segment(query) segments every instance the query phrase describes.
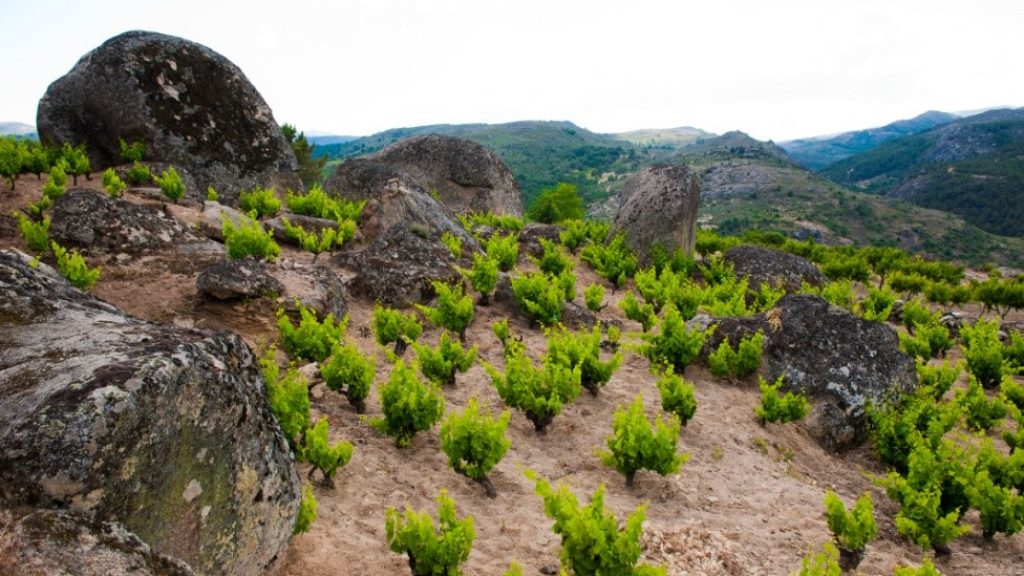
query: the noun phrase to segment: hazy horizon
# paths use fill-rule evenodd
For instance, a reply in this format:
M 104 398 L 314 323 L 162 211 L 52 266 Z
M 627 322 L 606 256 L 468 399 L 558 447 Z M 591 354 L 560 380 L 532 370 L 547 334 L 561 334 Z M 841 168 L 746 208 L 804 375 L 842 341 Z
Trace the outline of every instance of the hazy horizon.
M 80 57 L 109 38 L 131 29 L 152 30 L 202 43 L 236 63 L 266 99 L 279 123 L 290 123 L 307 132 L 362 136 L 393 128 L 435 124 L 498 123 L 529 120 L 569 121 L 600 134 L 690 126 L 718 134 L 737 129 L 763 140 L 785 141 L 878 126 L 933 110 L 952 112 L 1021 104 L 1024 80 L 1016 71 L 1015 57 L 1024 47 L 1024 3 L 993 1 L 968 11 L 952 1 L 874 1 L 840 5 L 794 0 L 772 3 L 734 0 L 705 5 L 643 0 L 626 5 L 619 2 L 545 2 L 525 0 L 510 4 L 487 0 L 369 0 L 293 2 L 284 10 L 278 2 L 203 2 L 187 0 L 170 5 L 108 0 L 66 6 L 52 0 L 9 0 L 0 5 L 0 46 L 18 57 L 0 61 L 0 74 L 9 81 L 0 95 L 0 120 L 35 124 L 36 105 L 49 84 L 70 70 Z

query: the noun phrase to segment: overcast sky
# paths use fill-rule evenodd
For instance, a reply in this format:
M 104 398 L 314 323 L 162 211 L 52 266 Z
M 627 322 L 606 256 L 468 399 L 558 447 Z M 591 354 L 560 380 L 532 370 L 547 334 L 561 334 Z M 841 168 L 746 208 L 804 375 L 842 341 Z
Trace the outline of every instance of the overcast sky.
M 569 120 L 599 133 L 690 125 L 718 133 L 738 128 L 760 139 L 782 140 L 879 125 L 931 109 L 958 111 L 1001 105 L 1024 106 L 1024 0 L 956 2 L 945 0 L 618 0 L 442 0 L 234 1 L 0 0 L 0 121 L 35 122 L 36 105 L 49 83 L 68 71 L 83 54 L 110 37 L 129 29 L 146 29 L 180 36 L 206 45 L 238 64 L 266 99 L 278 120 L 309 130 L 360 136 L 395 127 L 445 123 Z

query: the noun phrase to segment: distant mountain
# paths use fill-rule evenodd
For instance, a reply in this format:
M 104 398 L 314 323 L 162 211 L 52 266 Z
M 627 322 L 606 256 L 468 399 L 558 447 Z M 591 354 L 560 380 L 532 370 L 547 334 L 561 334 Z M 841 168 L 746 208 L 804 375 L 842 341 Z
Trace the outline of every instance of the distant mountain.
M 36 127 L 28 124 L 17 122 L 0 122 L 0 135 L 11 135 L 25 137 L 36 138 L 37 136 Z
M 618 138 L 640 146 L 647 146 L 676 148 L 691 144 L 697 141 L 715 136 L 715 134 L 693 127 L 679 127 L 666 129 L 643 129 L 613 134 Z
M 984 230 L 1008 236 L 1024 236 L 1024 108 L 990 111 L 944 124 L 926 132 L 893 140 L 872 150 L 846 159 L 829 166 L 821 173 L 835 182 L 858 189 L 906 200 L 919 205 L 955 213 Z
M 358 136 L 336 135 L 315 132 L 311 132 L 306 134 L 308 142 L 318 146 L 343 143 L 358 139 Z
M 897 121 L 881 127 L 842 133 L 837 135 L 823 136 L 780 142 L 779 146 L 786 150 L 792 160 L 797 163 L 813 170 L 820 170 L 835 162 L 873 149 L 882 144 L 904 136 L 920 133 L 959 118 L 957 115 L 936 111 L 929 111 L 911 119 Z

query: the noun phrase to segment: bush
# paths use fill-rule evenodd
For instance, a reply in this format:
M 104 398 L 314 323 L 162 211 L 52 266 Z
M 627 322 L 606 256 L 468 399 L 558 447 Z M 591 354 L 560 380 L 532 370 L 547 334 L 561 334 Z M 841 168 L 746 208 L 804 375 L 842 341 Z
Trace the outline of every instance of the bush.
M 512 270 L 515 266 L 518 260 L 519 249 L 518 236 L 513 234 L 507 235 L 494 234 L 487 242 L 486 247 L 487 256 L 497 262 L 500 270 L 506 272 Z
M 997 395 L 990 400 L 976 378 L 971 375 L 966 389 L 958 390 L 955 395 L 955 403 L 961 407 L 965 416 L 968 427 L 977 431 L 987 431 L 1000 423 L 1007 413 L 1006 404 Z
M 830 303 L 850 311 L 854 310 L 854 304 L 856 301 L 856 293 L 853 288 L 852 283 L 848 280 L 843 280 L 827 283 L 821 290 L 820 296 Z
M 497 260 L 490 257 L 477 253 L 473 253 L 473 265 L 469 270 L 459 269 L 460 273 L 470 282 L 470 284 L 480 295 L 478 303 L 483 306 L 489 305 L 490 294 L 494 291 L 497 283 L 499 266 Z
M 760 364 L 765 336 L 763 331 L 759 330 L 755 333 L 741 338 L 738 346 L 735 350 L 731 347 L 727 338 L 723 339 L 718 349 L 708 356 L 710 370 L 715 377 L 731 379 L 746 376 L 757 370 Z
M 426 511 L 417 513 L 407 506 L 403 516 L 395 508 L 388 508 L 386 512 L 386 533 L 388 546 L 394 553 L 407 554 L 412 576 L 457 576 L 461 573 L 459 567 L 468 559 L 475 536 L 473 517 L 457 518 L 455 504 L 442 488 L 437 498 L 438 506 L 438 527 Z
M 802 558 L 801 569 L 797 576 L 841 576 L 842 572 L 840 565 L 840 554 L 836 547 L 830 543 L 824 543 L 822 552 L 815 554 L 808 554 Z
M 1002 396 L 1006 401 L 1014 406 L 1019 410 L 1024 411 L 1024 385 L 1017 382 L 1011 377 L 1004 375 L 1001 385 Z
M 311 361 L 322 362 L 329 356 L 334 348 L 339 345 L 345 334 L 348 321 L 347 316 L 336 322 L 332 313 L 328 314 L 322 322 L 318 320 L 315 312 L 303 306 L 300 302 L 295 301 L 300 314 L 299 326 L 295 327 L 283 309 L 277 309 L 277 322 L 284 350 L 292 356 Z
M 578 367 L 581 374 L 581 385 L 593 395 L 597 395 L 601 387 L 608 382 L 623 360 L 622 353 L 616 353 L 607 361 L 600 361 L 602 336 L 600 326 L 596 324 L 590 332 L 572 332 L 562 327 L 548 331 L 548 357 L 551 362 L 559 363 L 570 369 Z
M 120 139 L 120 151 L 122 159 L 129 162 L 139 162 L 144 159 L 145 145 L 142 141 L 136 141 L 129 144 L 122 139 Z
M 315 231 L 307 231 L 300 225 L 293 225 L 288 218 L 282 218 L 282 222 L 286 231 L 287 236 L 296 240 L 302 249 L 314 254 L 313 262 L 315 263 L 320 253 L 331 250 L 333 248 L 340 245 L 342 241 L 342 237 L 336 229 L 329 227 L 323 228 L 318 235 Z
M 418 339 L 422 333 L 422 325 L 413 313 L 403 313 L 398 310 L 382 307 L 379 303 L 375 305 L 373 316 L 373 326 L 377 343 L 384 346 L 394 342 L 394 351 L 397 356 L 403 355 L 409 343 Z
M 979 320 L 973 326 L 969 325 L 963 326 L 960 331 L 964 343 L 962 347 L 967 363 L 968 371 L 975 376 L 984 388 L 989 389 L 999 385 L 1002 379 L 1004 366 L 1003 346 L 999 338 L 999 322 Z
M 927 325 L 938 324 L 940 316 L 938 313 L 933 313 L 929 307 L 919 300 L 915 299 L 904 302 L 901 312 L 901 322 L 907 329 L 913 332 L 918 325 Z
M 417 304 L 416 307 L 428 321 L 439 327 L 443 327 L 458 334 L 461 341 L 465 342 L 465 332 L 473 320 L 475 311 L 473 300 L 470 296 L 464 295 L 462 283 L 457 283 L 451 286 L 443 282 L 433 280 L 432 285 L 437 295 L 437 307 L 431 307 Z
M 557 277 L 567 271 L 571 272 L 574 267 L 574 261 L 562 246 L 540 237 L 539 241 L 542 248 L 542 254 L 540 259 L 532 259 L 538 266 L 541 271 L 546 274 Z
M 873 287 L 869 289 L 867 298 L 860 303 L 860 315 L 865 319 L 870 321 L 883 322 L 887 321 L 890 316 L 897 297 L 895 293 L 887 287 L 879 289 Z
M 991 278 L 973 286 L 973 299 L 983 304 L 983 314 L 991 309 L 997 313 L 1000 318 L 1004 318 L 1010 310 L 1024 310 L 1024 283 L 1013 280 L 1009 281 L 996 278 Z
M 132 165 L 126 172 L 126 179 L 130 185 L 137 186 L 150 182 L 153 178 L 152 172 L 148 166 L 136 161 Z
M 213 186 L 208 186 L 206 200 L 210 202 L 216 202 L 219 200 L 219 196 L 217 192 Z
M 119 198 L 126 189 L 126 185 L 112 168 L 109 168 L 103 172 L 102 179 L 102 184 L 109 197 L 113 199 Z
M 98 280 L 100 273 L 100 267 L 90 269 L 81 255 L 75 249 L 70 252 L 55 242 L 50 242 L 51 249 L 57 261 L 57 267 L 60 274 L 69 281 L 71 285 L 79 289 L 88 290 L 92 288 Z
M 328 433 L 328 419 L 321 417 L 317 423 L 306 431 L 301 451 L 301 458 L 312 464 L 308 476 L 309 481 L 313 479 L 314 473 L 318 470 L 322 472 L 325 484 L 333 487 L 333 477 L 339 467 L 344 467 L 350 461 L 353 453 L 353 447 L 351 443 L 341 440 L 331 446 L 329 442 Z
M 272 347 L 261 360 L 262 372 L 267 390 L 268 403 L 293 451 L 302 444 L 302 436 L 310 426 L 310 403 L 308 382 L 293 366 L 286 371 L 284 377 L 280 376 L 280 369 L 274 358 L 275 353 Z
M 280 248 L 273 238 L 272 234 L 267 231 L 256 221 L 246 218 L 240 220 L 236 226 L 225 214 L 222 218 L 222 232 L 229 259 L 240 259 L 250 257 L 266 260 L 275 260 L 280 253 Z
M 598 275 L 612 283 L 615 288 L 623 286 L 627 280 L 636 273 L 638 266 L 637 257 L 625 246 L 625 235 L 619 234 L 606 244 L 591 243 L 581 251 L 581 259 L 589 264 Z
M 366 201 L 349 202 L 342 199 L 329 196 L 320 186 L 315 185 L 304 195 L 296 194 L 291 191 L 287 191 L 285 201 L 289 211 L 297 214 L 333 220 L 340 224 L 344 221 L 350 221 L 354 224 L 360 219 L 362 211 L 365 205 Z M 352 238 L 348 236 L 345 241 Z
M 832 281 L 848 279 L 865 283 L 869 280 L 871 272 L 869 264 L 863 257 L 855 256 L 845 256 L 836 254 L 831 258 L 822 267 L 822 272 Z
M 560 556 L 563 573 L 580 575 L 665 576 L 665 569 L 637 563 L 643 551 L 640 542 L 645 515 L 646 505 L 641 506 L 631 513 L 620 531 L 618 519 L 604 505 L 605 485 L 599 485 L 588 506 L 581 506 L 578 500 L 565 484 L 560 484 L 555 491 L 549 483 L 528 471 L 526 476 L 536 483 L 536 493 L 543 499 L 545 514 L 554 521 L 552 531 L 561 538 L 562 548 Z
M 461 213 L 456 215 L 465 229 L 471 231 L 478 226 L 487 226 L 514 234 L 518 234 L 524 228 L 524 220 L 520 217 L 503 214 L 497 214 L 489 212 L 473 212 L 471 213 Z
M 258 186 L 253 189 L 241 192 L 239 198 L 239 205 L 243 212 L 252 215 L 255 211 L 254 219 L 261 219 L 268 216 L 276 215 L 279 211 L 282 205 L 281 201 L 277 196 L 274 190 L 270 188 L 263 188 Z
M 556 324 L 561 318 L 562 310 L 565 298 L 564 290 L 558 283 L 557 279 L 539 272 L 532 272 L 524 275 L 514 275 L 511 279 L 511 287 L 518 303 L 535 321 L 545 326 Z
M 493 485 L 487 476 L 491 469 L 500 462 L 507 452 L 511 444 L 505 433 L 512 414 L 507 409 L 496 419 L 489 413 L 481 413 L 478 402 L 471 397 L 464 412 L 449 415 L 440 428 L 440 437 L 442 449 L 448 457 L 450 464 L 455 471 L 472 479 L 484 486 L 488 497 L 493 498 L 497 495 Z
M 840 563 L 844 571 L 849 571 L 856 568 L 863 556 L 863 552 L 867 544 L 874 540 L 877 536 L 877 526 L 873 513 L 873 508 L 870 493 L 866 492 L 858 498 L 852 510 L 848 511 L 836 493 L 831 490 L 826 490 L 824 498 L 826 521 L 836 543 L 841 552 Z
M 23 239 L 29 249 L 35 254 L 40 255 L 50 251 L 50 240 L 48 233 L 51 221 L 49 217 L 45 218 L 40 222 L 35 222 L 30 219 L 19 212 L 15 211 L 13 215 L 16 220 Z
M 641 303 L 631 291 L 620 301 L 620 307 L 623 311 L 627 319 L 640 323 L 645 334 L 654 325 L 657 320 L 657 316 L 652 305 L 646 302 Z
M 565 404 L 573 401 L 578 397 L 581 387 L 580 367 L 571 368 L 545 359 L 541 368 L 537 368 L 526 354 L 522 346 L 507 346 L 506 351 L 506 368 L 504 374 L 488 363 L 484 362 L 484 366 L 501 399 L 509 406 L 522 411 L 533 424 L 537 433 L 542 433 Z
M 882 462 L 902 474 L 908 473 L 910 454 L 919 445 L 936 446 L 940 443 L 942 436 L 948 432 L 959 422 L 961 415 L 959 407 L 954 403 L 938 403 L 932 396 L 933 392 L 925 390 L 915 396 L 905 396 L 902 405 L 891 404 L 880 407 L 869 407 L 868 414 L 871 421 L 871 437 L 876 452 Z
M 784 376 L 780 376 L 773 384 L 769 384 L 762 378 L 759 383 L 759 387 L 761 394 L 761 405 L 756 408 L 756 415 L 763 425 L 772 422 L 784 423 L 798 421 L 805 417 L 810 410 L 811 404 L 804 394 L 790 392 L 780 395 L 780 390 Z
M 537 222 L 553 224 L 572 219 L 582 219 L 584 215 L 583 201 L 578 193 L 575 185 L 566 183 L 560 183 L 554 188 L 543 190 L 534 200 L 525 213 L 527 219 Z
M 961 363 L 951 364 L 947 361 L 938 366 L 929 366 L 923 359 L 917 359 L 916 364 L 916 370 L 918 378 L 918 391 L 937 401 L 941 399 L 951 388 L 958 378 L 962 368 Z
M 450 339 L 447 332 L 443 332 L 436 348 L 412 342 L 412 345 L 417 354 L 417 358 L 424 376 L 430 380 L 441 385 L 455 386 L 456 372 L 466 372 L 474 363 L 479 349 L 475 345 L 466 352 L 460 343 Z
M 320 366 L 320 374 L 326 384 L 331 390 L 343 392 L 349 402 L 359 414 L 365 413 L 365 399 L 368 395 L 376 375 L 376 364 L 371 357 L 364 356 L 357 346 L 350 342 L 343 345 L 334 345 L 330 356 Z
M 462 239 L 446 231 L 441 236 L 442 243 L 447 247 L 455 259 L 460 259 L 462 256 Z
M 917 568 L 907 567 L 898 567 L 895 569 L 894 576 L 943 576 L 935 567 L 931 560 L 928 557 L 924 558 L 921 566 Z
M 682 373 L 686 366 L 699 354 L 710 331 L 692 330 L 688 329 L 684 321 L 674 305 L 667 305 L 660 323 L 658 334 L 643 334 L 644 343 L 640 346 L 640 352 L 652 362 L 659 365 L 670 366 L 678 373 Z
M 52 201 L 63 195 L 66 189 L 66 184 L 67 178 L 61 163 L 52 166 L 48 174 L 47 180 L 43 187 L 42 192 L 45 197 Z
M 173 166 L 167 168 L 161 175 L 154 178 L 154 179 L 164 195 L 175 203 L 184 196 L 185 191 L 185 187 L 178 173 Z
M 673 415 L 666 425 L 660 413 L 652 426 L 645 415 L 642 396 L 638 395 L 628 408 L 619 407 L 613 417 L 613 434 L 605 440 L 609 451 L 598 453 L 603 462 L 626 476 L 626 486 L 633 486 L 635 474 L 638 470 L 651 470 L 663 476 L 676 473 L 689 456 L 676 454 L 676 450 L 681 424 Z
M 584 290 L 584 299 L 586 306 L 591 312 L 598 313 L 604 308 L 605 289 L 601 284 L 594 283 L 587 286 Z
M 994 483 L 987 470 L 980 470 L 975 475 L 973 481 L 966 489 L 972 506 L 979 510 L 983 537 L 991 540 L 995 534 L 1000 533 L 1011 536 L 1020 532 L 1024 526 L 1024 496 L 1007 487 L 1000 486 Z
M 32 219 L 38 221 L 43 219 L 45 211 L 51 207 L 52 203 L 50 197 L 44 194 L 40 199 L 40 200 L 34 203 L 29 203 L 24 210 Z
M 650 259 L 652 267 L 656 270 L 662 271 L 668 269 L 680 276 L 685 278 L 689 278 L 697 268 L 697 264 L 693 256 L 689 255 L 681 248 L 674 250 L 670 253 L 665 247 L 660 244 L 656 244 L 651 248 Z
M 702 263 L 697 265 L 706 284 L 711 285 L 718 285 L 726 283 L 736 279 L 733 265 L 725 260 L 721 255 L 715 254 L 704 259 Z
M 661 397 L 661 405 L 663 409 L 678 418 L 681 426 L 685 426 L 694 415 L 697 408 L 697 403 L 694 392 L 694 386 L 681 376 L 676 374 L 670 368 L 662 373 L 656 383 Z
M 393 367 L 387 384 L 380 388 L 380 398 L 384 417 L 370 420 L 371 426 L 395 439 L 396 447 L 408 447 L 416 432 L 429 430 L 443 416 L 445 400 L 437 384 L 420 382 L 414 368 L 408 367 L 399 359 Z
M 317 502 L 311 486 L 307 484 L 303 488 L 299 508 L 293 529 L 293 534 L 298 535 L 307 532 L 317 517 Z

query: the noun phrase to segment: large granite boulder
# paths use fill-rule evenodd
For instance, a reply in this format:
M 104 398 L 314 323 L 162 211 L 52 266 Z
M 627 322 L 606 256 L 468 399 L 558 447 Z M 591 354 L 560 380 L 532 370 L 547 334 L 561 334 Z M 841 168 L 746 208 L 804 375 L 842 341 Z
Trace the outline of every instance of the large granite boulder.
M 278 557 L 290 539 L 300 496 L 293 456 L 269 407 L 256 356 L 238 335 L 185 329 L 148 323 L 131 317 L 87 293 L 76 290 L 45 264 L 32 268 L 28 255 L 0 250 L 0 398 L 0 507 L 68 508 L 86 514 L 91 520 L 121 523 L 155 551 L 183 560 L 200 574 L 262 574 Z
M 396 179 L 408 188 L 426 192 L 408 173 L 375 159 L 365 157 L 348 159 L 341 163 L 325 181 L 322 188 L 330 194 L 352 201 L 367 200 L 376 196 L 387 187 L 389 182 Z
M 83 514 L 62 510 L 37 510 L 13 521 L 9 527 L 0 526 L 0 573 L 9 576 L 35 576 L 43 574 L 89 576 L 131 575 L 136 576 L 193 576 L 194 572 L 185 562 L 156 552 L 136 536 L 117 523 L 91 521 Z
M 283 285 L 267 272 L 266 264 L 260 260 L 247 258 L 238 260 L 227 260 L 216 263 L 203 270 L 196 279 L 197 293 L 204 297 L 215 300 L 231 300 L 257 298 L 271 293 L 280 294 Z
M 771 310 L 763 314 L 746 318 L 722 318 L 705 346 L 704 353 L 716 349 L 726 337 L 735 346 L 743 336 L 762 330 L 766 336 L 763 352 L 762 373 L 765 379 L 773 381 L 783 375 L 783 390 L 804 390 L 815 405 L 808 420 L 811 435 L 826 449 L 838 451 L 856 446 L 867 438 L 868 426 L 865 410 L 868 403 L 878 403 L 913 390 L 917 382 L 914 361 L 901 352 L 896 332 L 884 323 L 866 321 L 816 296 L 806 295 L 787 295 Z
M 147 160 L 163 161 L 184 168 L 194 178 L 195 188 L 187 191 L 189 197 L 198 200 L 205 196 L 208 185 L 216 188 L 223 202 L 236 205 L 239 191 L 256 185 L 300 189 L 295 155 L 273 116 L 271 109 L 239 68 L 219 54 L 202 45 L 176 37 L 145 31 L 130 31 L 110 39 L 81 58 L 71 71 L 51 84 L 38 105 L 37 124 L 41 141 L 47 144 L 84 144 L 95 169 L 121 164 L 119 140 L 145 142 Z
M 452 212 L 443 204 L 431 196 L 415 188 L 409 188 L 397 179 L 391 179 L 386 186 L 368 200 L 362 212 L 360 230 L 366 239 L 373 240 L 398 227 L 410 227 L 415 230 L 420 230 L 422 234 L 437 239 L 447 232 L 461 239 L 464 253 L 479 252 L 481 248 L 475 238 L 465 230 Z
M 780 285 L 789 293 L 800 291 L 803 281 L 818 288 L 826 283 L 827 279 L 813 263 L 799 256 L 754 245 L 741 245 L 728 250 L 724 255 L 724 260 L 732 264 L 738 278 L 748 278 L 750 288 L 757 290 L 764 282 L 772 286 Z
M 690 255 L 695 247 L 696 222 L 701 187 L 698 175 L 685 166 L 656 165 L 639 171 L 625 183 L 620 195 L 621 203 L 613 220 L 610 237 L 620 233 L 625 235 L 627 246 L 637 254 L 643 262 L 647 260 L 653 247 L 658 244 L 670 251 L 681 249 Z

